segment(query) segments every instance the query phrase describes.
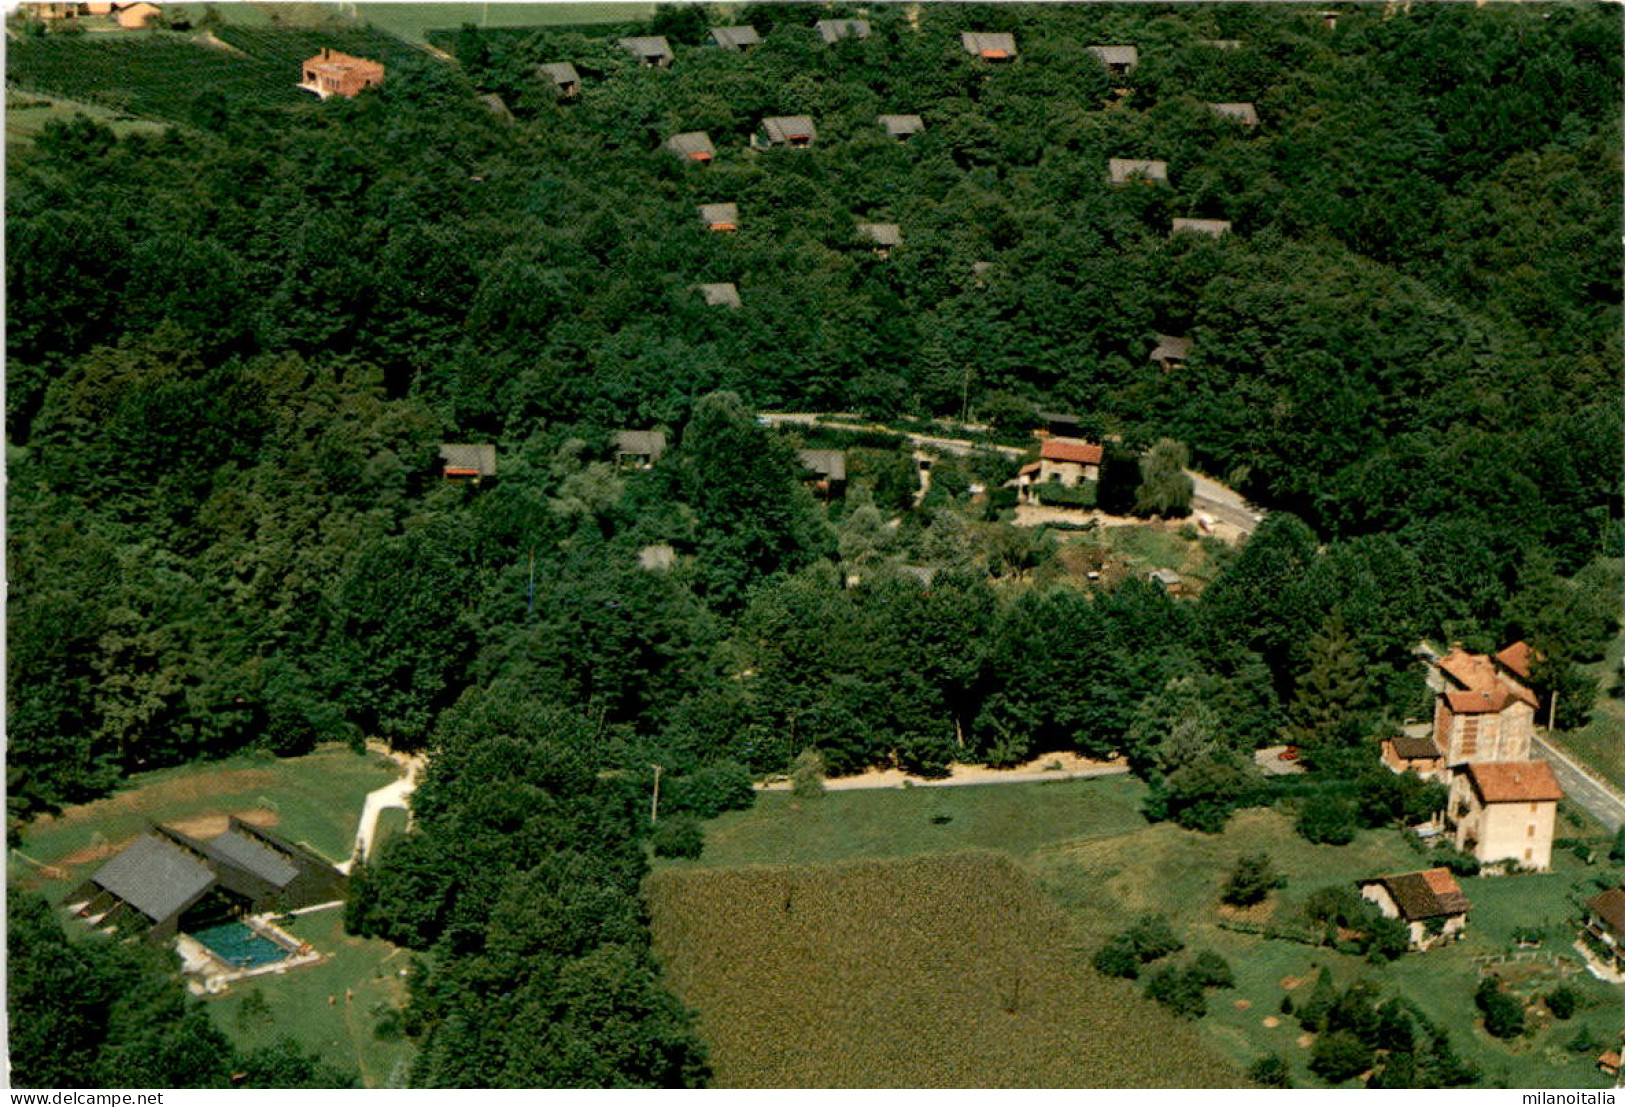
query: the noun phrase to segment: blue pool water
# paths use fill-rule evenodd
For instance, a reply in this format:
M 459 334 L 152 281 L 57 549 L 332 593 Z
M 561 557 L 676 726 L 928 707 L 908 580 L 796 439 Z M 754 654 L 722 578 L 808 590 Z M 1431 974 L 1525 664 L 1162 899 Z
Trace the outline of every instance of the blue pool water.
M 191 936 L 224 961 L 239 968 L 252 968 L 281 961 L 289 957 L 289 952 L 281 946 L 256 932 L 243 923 L 234 922 L 191 932 Z

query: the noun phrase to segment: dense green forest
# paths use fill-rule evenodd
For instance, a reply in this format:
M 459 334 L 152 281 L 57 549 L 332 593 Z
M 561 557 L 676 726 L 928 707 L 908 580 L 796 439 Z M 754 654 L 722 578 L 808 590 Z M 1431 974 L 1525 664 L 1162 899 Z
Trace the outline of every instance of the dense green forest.
M 670 36 L 672 67 L 643 68 L 605 28 L 447 33 L 452 61 L 403 51 L 380 87 L 351 100 L 284 105 L 217 87 L 170 106 L 170 130 L 121 138 L 86 119 L 54 126 L 8 157 L 9 808 L 13 835 L 32 816 L 105 794 L 128 773 L 260 745 L 282 755 L 371 736 L 432 755 L 417 826 L 359 878 L 351 925 L 423 951 L 410 1013 L 422 1084 L 676 1085 L 704 1080 L 704 1054 L 653 968 L 639 899 L 651 765 L 669 772 L 671 810 L 702 817 L 750 799 L 745 783 L 816 747 L 835 772 L 890 762 L 931 774 L 957 757 L 1011 764 L 1042 750 L 1125 751 L 1154 788 L 1150 814 L 1213 830 L 1238 803 L 1269 801 L 1249 755 L 1285 733 L 1329 781 L 1358 781 L 1369 738 L 1422 705 L 1412 646 L 1424 635 L 1487 649 L 1527 636 L 1548 658 L 1537 680 L 1576 726 L 1597 692 L 1578 670 L 1617 629 L 1621 520 L 1620 12 L 1594 4 L 1349 6 L 1333 29 L 1297 5 L 937 5 L 870 9 L 871 36 L 826 46 L 810 25 L 842 9 L 796 5 L 663 9 L 643 32 Z M 1004 463 L 944 464 L 918 508 L 907 453 L 855 449 L 849 495 L 824 505 L 801 482 L 791 438 L 757 424 L 762 409 L 979 419 L 1016 441 L 1048 410 L 1075 411 L 1112 439 L 1119 461 L 1168 438 L 1271 513 L 1195 604 L 1139 580 L 1097 590 L 1053 572 L 1054 544 L 970 489 L 1012 476 Z M 441 479 L 440 442 L 495 442 L 499 474 L 479 487 Z M 660 426 L 673 446 L 648 473 L 614 466 L 614 431 Z M 811 149 L 747 150 L 763 116 L 813 117 Z M 965 55 L 961 31 L 1012 31 L 1020 56 L 1001 65 Z M 1107 160 L 1165 159 L 1167 184 L 1112 187 Z M 737 20 L 763 34 L 748 55 L 709 46 L 708 27 Z M 1191 356 L 1170 373 L 1148 360 L 1157 333 L 1191 336 Z M 708 131 L 718 155 L 692 165 L 663 147 L 684 131 Z M 1135 43 L 1134 72 L 1111 78 L 1086 47 Z M 563 60 L 582 73 L 581 97 L 562 100 L 538 65 Z M 878 113 L 921 113 L 927 129 L 901 144 L 875 123 Z M 1228 236 L 1169 235 L 1174 217 L 1229 219 Z M 881 258 L 855 228 L 896 222 L 903 245 Z M 696 206 L 736 202 L 739 230 L 710 232 Z M 692 285 L 735 282 L 741 308 L 707 307 Z M 669 571 L 644 570 L 638 552 L 663 543 L 678 555 Z M 1256 104 L 1252 129 L 1210 111 L 1218 101 Z M 1386 819 L 1409 800 L 1379 796 L 1363 817 Z M 902 564 L 938 569 L 926 588 Z

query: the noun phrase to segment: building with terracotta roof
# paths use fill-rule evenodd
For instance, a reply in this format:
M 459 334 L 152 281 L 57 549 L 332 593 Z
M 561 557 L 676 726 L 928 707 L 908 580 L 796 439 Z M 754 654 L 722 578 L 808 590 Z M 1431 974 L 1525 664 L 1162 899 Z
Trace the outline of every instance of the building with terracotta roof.
M 707 132 L 684 132 L 672 136 L 665 144 L 666 149 L 685 160 L 705 164 L 711 162 L 715 156 L 715 148 Z
M 1401 735 L 1382 739 L 1382 760 L 1394 773 L 1413 772 L 1426 779 L 1442 779 L 1446 776 L 1443 753 L 1432 739 L 1424 736 Z
M 1587 901 L 1587 920 L 1584 928 L 1592 948 L 1606 959 L 1612 969 L 1625 972 L 1625 887 L 1616 887 L 1607 890 Z
M 324 48 L 319 54 L 305 61 L 302 66 L 303 79 L 298 87 L 311 91 L 323 99 L 336 95 L 349 98 L 358 95 L 363 89 L 380 85 L 384 78 L 384 67 L 381 63 Z
M 1066 487 L 1074 487 L 1081 481 L 1097 481 L 1104 448 L 1097 444 L 1074 438 L 1050 437 L 1041 445 L 1038 478 L 1039 483 L 1056 482 Z
M 1376 905 L 1385 917 L 1401 920 L 1407 927 L 1413 949 L 1425 950 L 1460 933 L 1465 928 L 1470 903 L 1448 868 L 1438 867 L 1429 870 L 1381 877 L 1359 882 L 1361 896 Z
M 1519 665 L 1527 673 L 1529 650 L 1522 642 L 1503 650 L 1496 659 L 1468 652 L 1458 646 L 1431 662 L 1427 681 L 1435 693 L 1434 740 L 1444 754 L 1447 767 L 1471 762 L 1522 761 L 1529 759 L 1538 697 L 1516 675 Z M 1501 657 L 1511 658 L 1512 665 L 1496 663 Z
M 1124 185 L 1140 182 L 1167 183 L 1168 179 L 1167 162 L 1159 160 L 1110 158 L 1108 162 L 1109 182 L 1115 185 Z
M 1512 861 L 1521 867 L 1543 871 L 1550 868 L 1557 804 L 1565 794 L 1546 761 L 1517 761 L 1470 762 L 1453 773 L 1447 813 L 1456 846 L 1487 865 Z
M 712 231 L 725 232 L 737 230 L 739 225 L 739 214 L 737 204 L 732 203 L 699 204 L 699 211 L 702 222 Z
M 1008 33 L 963 32 L 961 37 L 963 49 L 970 55 L 989 61 L 1007 61 L 1015 58 L 1017 51 L 1013 35 Z
M 767 117 L 762 120 L 759 134 L 753 137 L 753 144 L 758 148 L 780 147 L 803 148 L 810 147 L 816 137 L 816 128 L 810 116 L 798 115 L 782 117 Z

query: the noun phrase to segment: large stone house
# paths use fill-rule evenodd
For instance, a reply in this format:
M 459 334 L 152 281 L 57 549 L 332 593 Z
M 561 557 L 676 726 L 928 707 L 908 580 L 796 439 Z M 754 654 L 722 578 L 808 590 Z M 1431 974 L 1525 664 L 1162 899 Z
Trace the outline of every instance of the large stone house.
M 1546 761 L 1470 761 L 1452 774 L 1447 812 L 1455 844 L 1485 864 L 1513 862 L 1522 867 L 1543 871 L 1550 868 L 1557 804 L 1564 793 L 1547 762 Z
M 1492 658 L 1467 652 L 1458 646 L 1431 663 L 1428 681 L 1435 694 L 1434 740 L 1444 755 L 1446 766 L 1453 767 L 1469 762 L 1526 761 L 1530 756 L 1537 696 L 1519 677 L 1527 679 L 1530 650 L 1519 642 Z
M 1461 932 L 1465 927 L 1470 903 L 1448 868 L 1438 867 L 1429 870 L 1381 877 L 1359 882 L 1360 892 L 1363 898 L 1375 904 L 1385 917 L 1399 919 L 1407 926 L 1413 948 L 1424 950 Z
M 324 100 L 331 96 L 354 97 L 366 88 L 380 85 L 384 79 L 384 67 L 381 63 L 324 48 L 319 54 L 305 61 L 302 66 L 302 80 L 298 87 L 314 93 Z
M 1082 481 L 1098 481 L 1103 452 L 1101 445 L 1074 438 L 1050 437 L 1041 446 L 1038 476 L 1039 482 L 1057 482 L 1066 487 L 1074 487 Z

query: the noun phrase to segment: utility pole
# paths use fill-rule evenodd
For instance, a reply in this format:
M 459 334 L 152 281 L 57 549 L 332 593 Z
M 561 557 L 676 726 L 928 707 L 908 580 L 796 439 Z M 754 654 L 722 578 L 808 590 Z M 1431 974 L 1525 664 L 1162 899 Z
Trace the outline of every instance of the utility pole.
M 651 824 L 656 824 L 658 817 L 659 791 L 660 779 L 663 767 L 658 764 L 653 764 L 654 778 L 651 808 Z

